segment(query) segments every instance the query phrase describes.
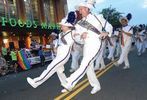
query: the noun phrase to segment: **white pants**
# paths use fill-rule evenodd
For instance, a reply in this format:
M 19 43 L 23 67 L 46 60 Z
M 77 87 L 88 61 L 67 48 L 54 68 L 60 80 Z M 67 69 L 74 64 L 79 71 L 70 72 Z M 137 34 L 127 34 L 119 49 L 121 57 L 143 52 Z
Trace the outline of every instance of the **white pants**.
M 106 48 L 106 40 L 103 40 L 102 43 L 102 47 L 101 47 L 99 55 L 97 55 L 97 57 L 95 61 L 95 67 L 93 68 L 98 69 L 99 69 L 101 64 L 101 68 L 102 70 L 105 66 L 103 55 Z
M 62 85 L 62 82 L 65 82 L 66 77 L 64 73 L 63 74 L 64 69 L 64 65 L 68 60 L 70 56 L 71 51 L 71 47 L 67 45 L 61 45 L 63 46 L 59 46 L 57 49 L 57 55 L 53 60 L 48 66 L 46 70 L 42 71 L 44 72 L 39 76 L 40 77 L 34 78 L 34 82 L 38 85 L 40 85 L 53 75 L 56 71 L 59 78 Z
M 72 86 L 74 87 L 79 80 L 86 74 L 87 74 L 88 79 L 92 87 L 98 86 L 99 88 L 100 86 L 100 84 L 98 80 L 94 71 L 94 68 L 93 63 L 95 59 L 98 54 L 99 50 L 101 46 L 101 42 L 97 36 L 97 38 L 95 37 L 89 38 L 87 35 L 87 39 L 86 37 L 83 50 L 83 58 L 79 67 L 75 72 L 70 75 L 71 76 L 67 78 L 67 82 Z
M 114 38 L 110 38 L 112 43 L 113 43 L 113 46 L 110 45 L 110 43 L 108 43 L 109 54 L 107 58 L 110 59 L 114 60 L 114 54 L 116 46 L 116 39 Z
M 129 40 L 129 42 L 124 45 L 126 46 L 121 46 L 121 50 L 122 50 L 120 57 L 118 61 L 118 64 L 122 64 L 124 61 L 125 65 L 125 66 L 130 67 L 130 65 L 128 59 L 128 54 L 130 50 L 131 46 L 131 42 Z
M 145 41 L 141 41 L 138 39 L 137 38 L 136 45 L 138 53 L 142 54 L 143 53 L 145 52 Z
M 144 42 L 145 44 L 145 46 L 146 50 L 147 48 L 147 36 Z
M 116 42 L 116 52 L 115 56 L 118 57 L 119 57 L 122 51 L 121 50 L 121 44 L 118 42 Z
M 71 69 L 75 70 L 79 68 L 79 63 L 80 57 L 81 57 L 83 52 L 82 51 L 83 49 L 81 45 L 75 44 L 74 43 L 71 54 L 72 56 Z

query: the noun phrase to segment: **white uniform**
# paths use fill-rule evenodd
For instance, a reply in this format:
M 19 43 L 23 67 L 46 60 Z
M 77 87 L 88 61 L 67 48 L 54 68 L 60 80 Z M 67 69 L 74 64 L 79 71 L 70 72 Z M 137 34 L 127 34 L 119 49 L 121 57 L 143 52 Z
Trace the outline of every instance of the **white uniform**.
M 110 38 L 110 40 L 112 44 L 111 46 L 109 42 L 108 44 L 109 54 L 107 58 L 111 60 L 114 60 L 114 54 L 116 46 L 116 43 L 117 37 L 115 36 L 115 32 Z
M 131 48 L 132 40 L 132 36 L 129 36 L 124 33 L 120 33 L 122 34 L 122 38 L 121 42 L 122 40 L 121 45 L 122 43 L 121 48 L 122 51 L 119 59 L 118 62 L 117 60 L 118 64 L 122 64 L 124 61 L 125 65 L 124 69 L 131 67 L 130 66 L 128 59 L 128 54 Z M 128 25 L 128 26 L 123 27 L 122 30 L 126 32 L 128 32 L 132 34 L 133 34 L 133 30 L 131 26 Z
M 145 43 L 144 41 L 145 45 L 146 50 L 147 48 L 147 32 L 146 30 L 145 37 Z
M 39 77 L 33 79 L 32 86 L 35 88 L 40 85 L 53 75 L 56 71 L 62 85 L 65 81 L 66 77 L 64 73 L 63 74 L 64 69 L 64 65 L 68 60 L 70 56 L 72 46 L 74 41 L 73 42 L 72 33 L 71 29 L 70 31 L 69 31 L 65 33 L 60 33 L 59 40 L 59 45 L 57 49 L 57 54 L 56 56 L 50 64 L 48 65 L 46 70 L 44 71 L 43 72 Z M 68 44 L 66 44 L 61 41 L 61 37 L 64 36 L 64 38 L 67 43 Z
M 78 33 L 83 34 L 81 33 L 86 32 L 88 33 L 86 39 L 84 39 L 83 56 L 80 66 L 74 73 L 70 75 L 71 76 L 67 78 L 67 84 L 63 84 L 64 87 L 68 89 L 75 86 L 76 84 L 85 74 L 86 72 L 89 81 L 92 87 L 96 87 L 100 88 L 100 84 L 99 81 L 98 81 L 94 71 L 93 62 L 95 60 L 96 56 L 99 56 L 99 52 L 102 45 L 101 44 L 101 40 L 99 38 L 100 34 L 99 36 L 98 34 L 94 32 L 89 29 L 85 28 L 81 26 L 78 23 L 75 25 L 76 29 L 77 32 L 75 33 Z M 103 17 L 102 15 L 99 15 L 95 17 L 94 15 L 90 14 L 88 16 L 83 18 L 82 20 L 88 21 L 88 22 L 94 26 L 101 32 L 102 30 L 102 24 L 104 27 L 104 25 L 106 21 Z M 107 32 L 112 33 L 112 27 L 107 21 L 106 27 L 107 28 L 105 28 Z M 97 19 L 98 17 L 99 21 Z M 101 25 L 100 23 L 101 21 Z
M 115 56 L 115 57 L 119 57 L 121 53 L 121 44 L 119 38 L 120 38 L 119 35 L 119 31 L 114 31 L 115 38 L 114 45 L 116 51 Z
M 140 55 L 145 52 L 145 38 L 146 38 L 144 33 L 145 31 L 146 30 L 142 30 L 142 31 L 137 33 L 137 38 L 136 43 L 138 54 L 139 55 Z
M 54 46 L 53 49 L 54 50 L 51 50 L 52 55 L 52 59 L 54 59 L 56 55 L 56 54 L 55 50 L 54 52 L 55 48 L 57 48 L 58 44 L 58 39 L 54 39 L 56 40 L 52 40 L 54 41 L 52 42 Z
M 82 55 L 83 51 L 83 45 L 75 43 L 74 42 L 71 54 L 72 55 L 72 59 L 70 72 L 72 72 L 79 68 L 79 61 L 83 54 Z
M 94 71 L 95 70 L 101 70 L 105 68 L 105 65 L 103 55 L 106 48 L 106 40 L 103 40 L 102 42 L 102 46 L 99 52 L 101 53 L 97 56 L 97 57 L 95 61 Z

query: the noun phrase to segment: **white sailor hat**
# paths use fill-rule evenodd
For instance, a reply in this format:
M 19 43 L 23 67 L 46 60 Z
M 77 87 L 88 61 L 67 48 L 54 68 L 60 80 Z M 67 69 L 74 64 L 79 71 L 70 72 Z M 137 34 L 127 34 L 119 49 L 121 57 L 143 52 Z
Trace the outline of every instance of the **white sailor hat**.
M 120 24 L 122 20 L 126 20 L 128 24 L 128 20 L 127 17 L 120 17 L 119 20 Z
M 86 7 L 90 9 L 94 8 L 93 7 L 93 4 L 86 2 L 82 2 L 77 5 L 75 7 L 76 10 L 79 10 L 79 7 Z
M 122 20 L 126 20 L 128 22 L 132 19 L 132 15 L 133 14 L 129 13 L 124 17 L 121 17 L 119 20 L 120 24 Z
M 67 22 L 66 18 L 63 18 L 59 24 L 60 25 L 61 25 L 69 27 L 73 27 L 73 25 Z

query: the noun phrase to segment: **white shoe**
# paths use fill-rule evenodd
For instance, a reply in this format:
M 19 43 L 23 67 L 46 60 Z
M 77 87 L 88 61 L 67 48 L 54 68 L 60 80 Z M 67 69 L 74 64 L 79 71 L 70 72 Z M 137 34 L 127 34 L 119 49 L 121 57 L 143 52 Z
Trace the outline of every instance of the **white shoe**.
M 73 87 L 73 86 L 68 83 L 66 83 L 62 84 L 64 83 L 60 84 L 68 91 L 72 91 Z
M 141 56 L 141 54 L 142 53 L 138 52 L 138 56 Z
M 91 94 L 94 94 L 101 90 L 101 88 L 99 87 L 93 87 L 92 91 L 91 89 Z
M 131 67 L 127 66 L 124 66 L 123 69 L 129 69 Z
M 105 66 L 104 66 L 99 69 L 100 70 L 102 70 L 106 68 Z
M 62 93 L 64 93 L 68 91 L 66 89 L 62 89 L 61 92 Z
M 119 67 L 119 66 L 118 62 L 116 62 L 113 64 L 117 67 Z
M 96 71 L 100 69 L 99 67 L 94 67 L 94 71 Z
M 27 77 L 27 81 L 33 88 L 37 88 L 38 86 L 34 81 L 34 80 L 29 77 Z

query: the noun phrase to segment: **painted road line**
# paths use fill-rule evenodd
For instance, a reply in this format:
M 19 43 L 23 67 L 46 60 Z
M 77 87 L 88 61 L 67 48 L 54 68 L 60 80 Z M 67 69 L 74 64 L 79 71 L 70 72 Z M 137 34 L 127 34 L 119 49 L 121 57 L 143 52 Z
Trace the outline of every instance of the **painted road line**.
M 89 86 L 89 82 L 88 82 L 82 86 L 73 93 L 64 99 L 65 100 L 70 100 L 77 95 L 77 94 L 83 90 L 88 86 Z M 111 68 L 113 67 L 113 63 L 110 63 L 112 64 L 101 72 L 102 73 L 97 74 L 97 78 L 99 78 L 101 76 Z
M 78 84 L 75 87 L 71 92 L 65 92 L 65 93 L 60 94 L 59 96 L 56 97 L 55 98 L 54 100 L 61 100 L 63 98 L 67 97 L 67 95 L 70 95 L 71 93 L 74 92 L 77 88 L 79 88 L 82 84 L 86 83 L 87 84 L 86 82 L 88 82 L 88 79 L 87 78 L 82 81 Z M 110 62 L 109 64 L 106 65 L 106 68 L 115 62 L 117 59 L 112 62 Z M 100 72 L 104 70 L 102 70 L 100 71 L 100 70 L 96 71 L 96 74 L 100 73 Z M 104 69 L 105 70 L 105 69 Z
M 104 69 L 100 70 L 101 71 L 103 71 L 104 70 L 112 64 L 118 60 L 116 58 L 115 60 L 106 65 L 105 69 Z M 99 69 L 97 72 L 96 70 L 96 74 L 100 73 L 99 72 Z
M 75 86 L 75 89 L 74 87 L 72 91 L 63 93 L 56 97 L 54 100 L 60 100 L 64 97 L 67 97 L 67 95 L 73 92 L 85 83 L 89 81 L 88 80 L 87 78 L 85 79 Z M 97 71 L 98 74 L 100 71 Z

